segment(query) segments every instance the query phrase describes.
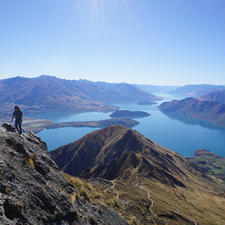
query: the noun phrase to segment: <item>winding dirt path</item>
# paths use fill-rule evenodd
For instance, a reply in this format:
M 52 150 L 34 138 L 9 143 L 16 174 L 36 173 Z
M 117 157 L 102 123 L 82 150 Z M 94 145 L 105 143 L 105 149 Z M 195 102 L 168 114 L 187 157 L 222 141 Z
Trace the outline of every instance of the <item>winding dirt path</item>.
M 147 192 L 147 197 L 150 201 L 151 205 L 150 203 L 149 211 L 152 212 L 151 209 L 152 208 L 154 203 L 152 199 L 150 197 L 150 191 L 146 189 L 141 185 L 140 186 L 140 182 L 138 176 L 139 176 L 143 177 L 144 176 L 138 173 L 136 175 L 136 179 L 137 181 L 136 186 L 137 186 L 143 190 Z M 155 194 L 151 192 L 151 194 L 152 194 L 159 199 L 165 202 L 166 203 L 176 211 L 176 213 L 180 214 L 179 210 L 175 207 L 168 201 L 167 200 L 163 200 L 163 199 L 159 197 Z M 193 221 L 193 225 L 198 225 L 198 224 L 195 220 L 191 220 L 192 223 Z M 153 215 L 156 216 L 158 215 Z
M 176 211 L 176 213 L 180 214 L 179 210 L 175 207 L 168 201 L 161 198 L 157 195 L 150 191 L 140 184 L 140 180 L 139 177 L 143 177 L 144 176 L 138 173 L 136 175 L 136 186 L 137 186 L 141 189 L 146 192 L 147 196 L 147 199 L 150 201 L 149 212 L 153 214 L 154 217 L 158 217 L 151 210 L 154 204 L 154 202 L 152 198 L 151 199 L 151 195 L 155 195 L 154 196 L 167 204 Z M 115 201 L 116 200 L 118 200 L 120 196 L 119 192 L 115 189 L 116 183 L 118 181 L 114 180 L 106 180 L 113 185 L 110 185 L 112 186 L 106 188 L 104 191 L 104 193 L 105 193 L 111 189 L 113 190 L 116 195 Z M 192 220 L 193 224 L 194 225 L 198 225 L 198 223 L 194 220 Z
M 147 192 L 147 198 L 148 198 L 150 202 L 149 210 L 151 213 L 151 208 L 153 207 L 154 203 L 155 202 L 151 199 L 150 195 L 150 191 L 146 189 L 141 185 L 140 186 L 140 182 L 138 176 L 143 176 L 139 174 L 136 174 L 136 179 L 137 181 L 136 186 L 137 186 L 146 192 Z
M 111 180 L 113 181 L 108 181 L 112 183 L 112 186 L 109 187 L 104 190 L 104 192 L 106 192 L 110 189 L 111 189 L 116 193 L 116 197 L 115 200 L 117 200 L 120 196 L 119 192 L 115 189 L 116 183 L 115 184 L 116 180 Z

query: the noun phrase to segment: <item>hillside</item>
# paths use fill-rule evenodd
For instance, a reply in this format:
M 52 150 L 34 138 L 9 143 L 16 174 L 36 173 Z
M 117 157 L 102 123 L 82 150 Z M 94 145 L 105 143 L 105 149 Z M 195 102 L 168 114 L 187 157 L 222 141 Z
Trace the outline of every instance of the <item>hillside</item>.
M 85 193 L 81 192 L 70 183 L 63 175 L 55 163 L 51 158 L 47 150 L 46 144 L 40 140 L 40 138 L 32 133 L 19 135 L 11 126 L 5 124 L 4 127 L 0 127 L 0 203 L 0 225 L 10 225 L 14 224 L 21 225 L 53 225 L 57 224 L 72 225 L 91 225 L 95 224 L 118 225 L 128 225 L 128 223 L 117 214 L 106 207 L 92 204 L 86 197 Z
M 8 79 L 0 80 L 0 93 L 1 97 L 0 102 L 2 106 L 0 110 L 0 114 L 7 114 L 12 111 L 13 106 L 16 104 L 20 105 L 23 110 L 28 113 L 35 113 L 57 111 L 71 111 L 75 112 L 94 111 L 114 111 L 116 107 L 108 105 L 113 103 L 132 102 L 156 100 L 159 98 L 143 91 L 129 84 L 113 84 L 80 80 L 65 80 L 50 76 L 41 76 L 37 78 L 31 78 L 17 77 Z
M 163 103 L 159 106 L 160 110 L 166 114 L 169 113 L 173 113 L 175 118 L 176 113 L 178 118 L 179 116 L 180 115 L 184 115 L 188 117 L 198 119 L 200 120 L 209 122 L 214 124 L 217 125 L 225 127 L 225 105 L 224 103 L 208 101 L 201 101 L 197 99 L 193 98 L 185 98 L 187 99 L 179 100 L 174 100 L 170 102 L 165 102 Z
M 218 102 L 225 103 L 225 90 L 221 90 L 213 92 L 212 92 L 206 95 L 202 96 L 201 96 L 197 99 L 204 100 Z
M 225 158 L 221 157 L 220 156 L 210 152 L 210 151 L 202 149 L 200 149 L 196 151 L 194 156 L 188 159 L 192 162 L 195 163 L 207 174 L 209 174 L 209 173 L 215 176 L 224 180 L 225 183 Z
M 182 87 L 176 89 L 169 92 L 171 95 L 185 97 L 197 97 L 208 94 L 208 93 L 219 90 L 224 90 L 225 88 L 225 86 L 223 85 L 214 85 L 204 84 L 200 84 L 198 85 L 186 85 Z
M 92 98 L 96 100 L 107 104 L 110 103 L 110 104 L 117 103 L 135 103 L 141 101 L 155 101 L 160 100 L 163 98 L 154 95 L 130 84 L 124 83 L 115 83 L 97 82 L 93 82 L 85 80 L 77 80 L 79 81 L 75 81 L 82 90 Z
M 111 126 L 106 128 L 93 132 L 73 143 L 60 147 L 51 153 L 58 166 L 65 172 L 71 175 L 89 179 L 82 182 L 90 182 L 94 191 L 90 191 L 90 196 L 97 201 L 101 201 L 113 208 L 127 219 L 132 219 L 129 224 L 162 224 L 167 225 L 171 224 L 176 225 L 196 224 L 209 225 L 214 224 L 222 225 L 225 219 L 224 214 L 224 189 L 222 181 L 202 173 L 200 168 L 180 155 L 176 153 L 166 149 L 133 130 L 122 126 Z M 207 211 L 207 215 L 201 213 Z M 104 192 L 103 196 L 99 192 Z

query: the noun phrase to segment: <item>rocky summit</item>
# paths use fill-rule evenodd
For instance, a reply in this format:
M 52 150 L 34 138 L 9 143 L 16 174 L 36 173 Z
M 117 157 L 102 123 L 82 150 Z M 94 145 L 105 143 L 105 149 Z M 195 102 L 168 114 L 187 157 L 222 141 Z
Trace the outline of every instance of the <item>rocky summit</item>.
M 79 192 L 65 177 L 53 160 L 47 150 L 46 144 L 37 136 L 32 133 L 19 135 L 10 125 L 4 124 L 0 129 L 0 225 L 78 225 L 76 224 L 84 225 L 102 224 L 107 225 L 125 225 L 128 223 L 114 212 L 103 206 L 94 205 Z

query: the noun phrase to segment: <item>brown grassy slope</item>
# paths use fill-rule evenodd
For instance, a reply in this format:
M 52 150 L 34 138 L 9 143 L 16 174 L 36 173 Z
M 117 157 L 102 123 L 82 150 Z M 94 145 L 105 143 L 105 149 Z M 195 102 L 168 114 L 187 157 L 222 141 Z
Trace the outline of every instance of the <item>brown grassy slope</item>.
M 85 189 L 88 183 L 92 188 L 86 189 L 90 199 L 101 202 L 103 204 L 107 204 L 126 218 L 129 219 L 131 224 L 150 224 L 181 225 L 192 224 L 211 225 L 224 225 L 225 217 L 224 211 L 225 205 L 223 182 L 215 177 L 202 174 L 195 165 L 180 155 L 166 149 L 135 131 L 122 126 L 111 126 L 91 133 L 74 143 L 62 147 L 52 153 L 52 154 L 60 168 L 69 173 L 90 179 L 84 182 L 83 187 Z
M 138 172 L 152 179 L 160 180 L 160 181 L 172 186 L 176 185 L 185 186 L 182 180 L 184 180 L 191 178 L 187 175 L 198 172 L 192 167 L 190 162 L 180 155 L 166 149 L 154 142 L 148 139 L 139 133 L 131 129 L 119 125 L 115 125 L 90 133 L 83 138 L 73 143 L 61 147 L 51 153 L 58 166 L 64 171 L 75 176 L 79 176 L 87 178 L 100 177 L 107 179 L 124 178 L 124 179 L 136 172 Z
M 220 194 L 206 184 L 199 182 L 198 186 L 192 185 L 187 189 L 169 187 L 159 182 L 152 182 L 145 178 L 140 178 L 140 187 L 137 183 L 137 179 L 133 177 L 127 182 L 115 181 L 115 186 L 114 188 L 112 182 L 101 178 L 88 180 L 73 177 L 66 175 L 67 179 L 75 185 L 83 195 L 88 196 L 91 202 L 108 206 L 117 212 L 129 221 L 131 225 L 159 224 L 170 225 L 187 225 L 192 224 L 207 225 L 223 225 L 225 217 L 224 212 L 225 200 L 221 192 Z M 147 192 L 150 191 L 150 199 L 148 199 Z M 152 202 L 153 200 L 153 206 L 151 207 Z

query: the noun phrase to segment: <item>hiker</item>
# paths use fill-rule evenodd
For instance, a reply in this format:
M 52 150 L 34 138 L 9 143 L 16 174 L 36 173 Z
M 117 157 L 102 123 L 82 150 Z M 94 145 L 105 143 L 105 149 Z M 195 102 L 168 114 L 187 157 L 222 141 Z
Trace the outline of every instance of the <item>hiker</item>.
M 12 120 L 13 122 L 14 117 L 15 119 L 15 126 L 16 130 L 20 133 L 18 134 L 22 134 L 22 125 L 21 127 L 22 123 L 22 116 L 23 116 L 22 112 L 19 108 L 18 106 L 13 107 L 15 108 L 15 110 L 13 114 L 11 122 Z

